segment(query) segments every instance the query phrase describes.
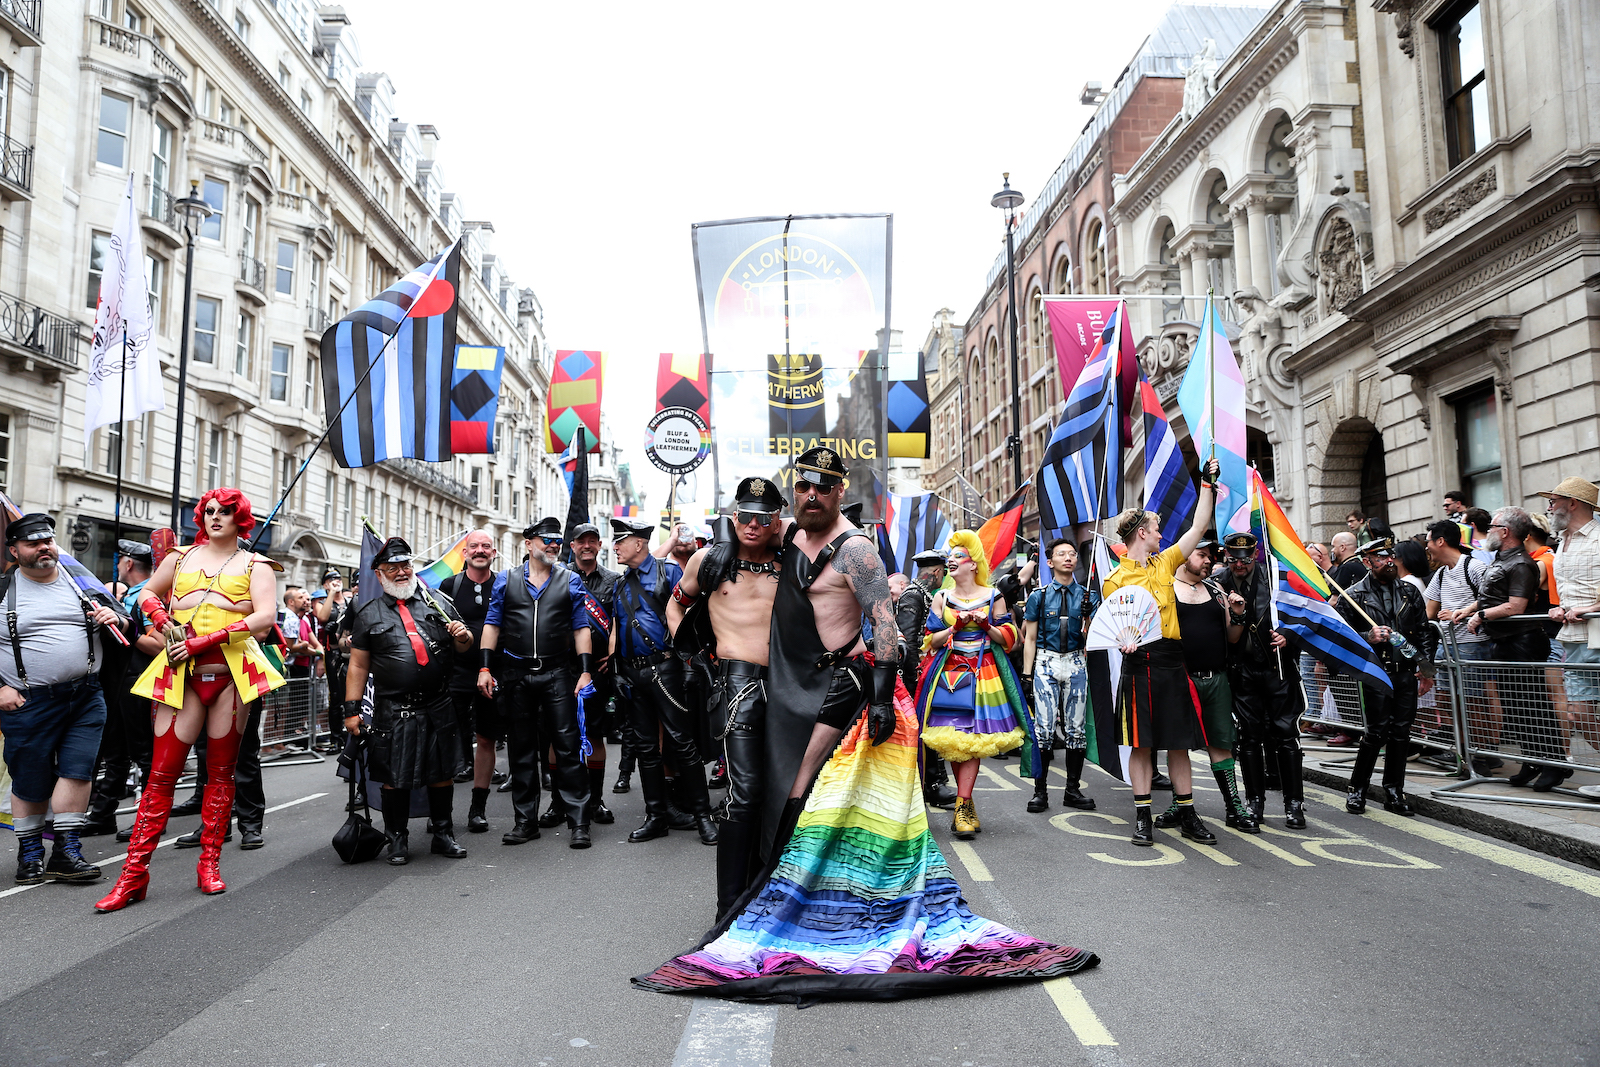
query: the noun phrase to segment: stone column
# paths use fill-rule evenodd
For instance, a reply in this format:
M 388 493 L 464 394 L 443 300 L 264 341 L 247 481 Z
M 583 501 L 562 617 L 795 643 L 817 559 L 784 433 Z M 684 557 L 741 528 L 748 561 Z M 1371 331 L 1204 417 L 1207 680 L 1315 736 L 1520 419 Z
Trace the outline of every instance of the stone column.
M 1189 255 L 1187 250 L 1178 256 L 1182 294 L 1191 295 L 1195 293 L 1194 284 L 1194 276 Z
M 1207 247 L 1197 242 L 1191 246 L 1190 255 L 1190 267 L 1195 287 L 1194 293 L 1199 294 L 1210 286 L 1209 257 Z
M 1247 226 L 1245 210 L 1236 207 L 1229 210 L 1233 223 L 1234 245 L 1234 256 L 1236 264 L 1237 288 L 1243 290 L 1255 284 L 1253 266 L 1255 262 L 1251 245 L 1253 227 Z
M 1266 200 L 1258 196 L 1250 196 L 1247 201 L 1248 227 L 1251 260 L 1255 267 L 1256 287 L 1264 299 L 1270 299 L 1274 289 L 1273 280 L 1276 265 L 1271 262 L 1267 243 Z

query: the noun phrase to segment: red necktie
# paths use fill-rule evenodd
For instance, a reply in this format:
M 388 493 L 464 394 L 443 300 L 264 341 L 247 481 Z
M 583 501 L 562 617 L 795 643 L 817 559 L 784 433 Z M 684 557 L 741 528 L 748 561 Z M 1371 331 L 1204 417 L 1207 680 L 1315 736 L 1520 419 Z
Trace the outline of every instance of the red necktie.
M 424 643 L 405 602 L 396 600 L 396 607 L 416 657 L 419 666 L 425 666 L 429 661 L 429 657 Z

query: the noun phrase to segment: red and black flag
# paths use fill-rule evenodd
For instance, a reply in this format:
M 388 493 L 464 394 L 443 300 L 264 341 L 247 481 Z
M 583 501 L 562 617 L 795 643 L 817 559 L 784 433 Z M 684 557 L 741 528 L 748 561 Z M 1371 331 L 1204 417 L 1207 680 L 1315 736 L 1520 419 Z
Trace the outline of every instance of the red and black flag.
M 1031 481 L 1018 488 L 976 532 L 983 546 L 991 568 L 996 570 L 1011 552 L 1019 529 Z
M 656 412 L 672 406 L 693 410 L 705 423 L 710 424 L 709 377 L 711 360 L 710 355 L 661 353 L 659 357 Z

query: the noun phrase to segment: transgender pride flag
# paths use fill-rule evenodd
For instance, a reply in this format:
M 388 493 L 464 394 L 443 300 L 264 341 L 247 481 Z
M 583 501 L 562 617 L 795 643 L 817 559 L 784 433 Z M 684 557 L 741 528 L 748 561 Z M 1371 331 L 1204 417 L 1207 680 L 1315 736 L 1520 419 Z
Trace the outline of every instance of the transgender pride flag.
M 1200 334 L 1176 398 L 1191 432 L 1191 438 L 1202 466 L 1214 453 L 1221 467 L 1216 503 L 1216 525 L 1220 536 L 1251 529 L 1251 509 L 1246 451 L 1245 389 L 1242 374 L 1209 294 L 1200 326 Z

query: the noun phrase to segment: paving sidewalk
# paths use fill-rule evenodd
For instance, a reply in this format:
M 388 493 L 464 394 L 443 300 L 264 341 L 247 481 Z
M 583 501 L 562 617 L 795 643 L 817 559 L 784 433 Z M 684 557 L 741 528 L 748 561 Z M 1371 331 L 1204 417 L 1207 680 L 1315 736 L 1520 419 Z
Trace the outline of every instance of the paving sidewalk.
M 1520 764 L 1508 757 L 1495 779 L 1481 780 L 1466 789 L 1436 795 L 1435 791 L 1463 780 L 1415 759 L 1408 762 L 1406 790 L 1416 814 L 1454 825 L 1600 870 L 1600 796 L 1591 797 L 1575 792 L 1580 787 L 1592 786 L 1600 790 L 1600 769 L 1577 772 L 1557 790 L 1545 794 L 1509 785 L 1502 776 L 1517 772 Z M 1347 793 L 1354 747 L 1329 748 L 1321 745 L 1322 738 L 1308 735 L 1300 739 L 1306 748 L 1305 779 Z M 1575 807 L 1465 799 L 1469 797 L 1507 797 L 1522 801 L 1537 799 L 1582 805 Z M 1367 796 L 1381 808 L 1381 757 Z

